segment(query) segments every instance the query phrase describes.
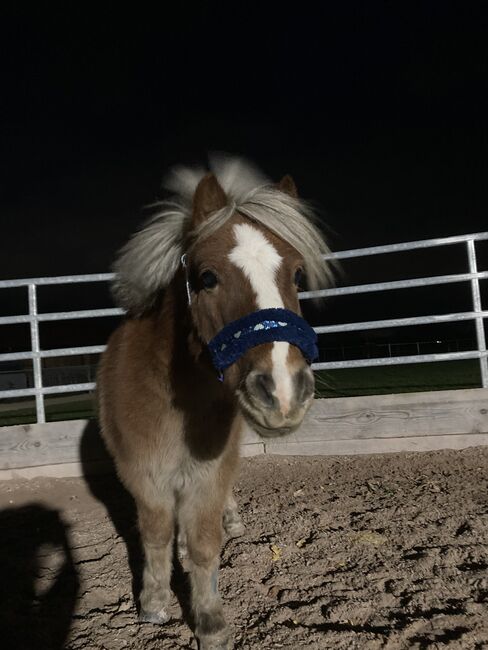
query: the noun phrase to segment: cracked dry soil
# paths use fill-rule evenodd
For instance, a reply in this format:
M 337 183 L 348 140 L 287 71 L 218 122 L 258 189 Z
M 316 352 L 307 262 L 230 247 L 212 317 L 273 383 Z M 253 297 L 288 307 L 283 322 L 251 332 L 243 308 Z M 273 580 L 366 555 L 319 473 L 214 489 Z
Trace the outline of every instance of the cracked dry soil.
M 299 648 L 322 649 L 431 648 L 488 649 L 488 448 L 473 448 L 468 450 L 350 457 L 259 457 L 243 460 L 236 492 L 247 531 L 244 537 L 228 542 L 222 553 L 220 585 L 227 615 L 235 629 L 235 649 Z M 140 560 L 134 510 L 130 499 L 113 477 L 81 479 L 43 479 L 6 481 L 0 484 L 2 599 L 1 614 L 2 646 L 13 650 L 86 649 L 135 649 L 139 650 L 196 648 L 188 620 L 185 573 L 178 563 L 174 568 L 172 618 L 165 627 L 137 623 L 133 592 L 139 588 Z

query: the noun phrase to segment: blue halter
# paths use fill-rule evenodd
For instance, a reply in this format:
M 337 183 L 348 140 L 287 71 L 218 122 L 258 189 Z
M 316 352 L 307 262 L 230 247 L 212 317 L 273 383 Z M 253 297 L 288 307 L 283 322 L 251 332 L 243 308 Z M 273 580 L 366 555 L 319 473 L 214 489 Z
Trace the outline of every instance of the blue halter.
M 256 311 L 249 314 L 226 325 L 208 344 L 214 366 L 222 378 L 222 372 L 240 358 L 248 349 L 264 343 L 279 341 L 291 343 L 300 349 L 309 364 L 318 357 L 317 336 L 312 327 L 302 318 L 290 310 L 279 308 L 270 308 Z

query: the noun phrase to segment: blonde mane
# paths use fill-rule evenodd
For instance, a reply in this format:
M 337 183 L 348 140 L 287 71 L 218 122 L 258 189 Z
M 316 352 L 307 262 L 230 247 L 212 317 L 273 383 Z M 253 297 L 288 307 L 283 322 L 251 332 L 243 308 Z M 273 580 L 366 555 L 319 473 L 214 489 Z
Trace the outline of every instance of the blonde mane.
M 188 232 L 191 221 L 193 195 L 199 182 L 208 170 L 201 168 L 176 167 L 163 184 L 172 194 L 170 199 L 154 204 L 158 211 L 130 239 L 120 251 L 113 267 L 115 278 L 112 285 L 112 291 L 117 304 L 133 315 L 140 315 L 153 305 L 158 292 L 169 284 L 174 277 L 184 252 L 215 232 L 237 211 L 242 215 L 270 230 L 295 248 L 305 260 L 305 270 L 308 289 L 324 288 L 332 282 L 331 266 L 323 259 L 330 251 L 316 224 L 316 217 L 310 205 L 279 190 L 251 164 L 238 158 L 219 157 L 211 160 L 210 169 L 216 176 L 228 199 L 228 205 L 214 213 L 193 231 Z

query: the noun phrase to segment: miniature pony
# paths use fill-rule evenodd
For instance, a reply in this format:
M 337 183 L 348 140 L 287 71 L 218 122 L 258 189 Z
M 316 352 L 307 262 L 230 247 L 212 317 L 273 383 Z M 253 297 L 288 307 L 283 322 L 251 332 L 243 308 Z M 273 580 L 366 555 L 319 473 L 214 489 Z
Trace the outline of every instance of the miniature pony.
M 294 182 L 288 175 L 274 185 L 249 164 L 236 158 L 217 161 L 210 172 L 180 168 L 174 171 L 168 185 L 173 198 L 158 204 L 159 210 L 123 247 L 116 262 L 113 292 L 117 303 L 127 311 L 127 317 L 111 337 L 99 367 L 98 388 L 102 434 L 115 462 L 120 478 L 135 499 L 145 559 L 140 606 L 140 620 L 163 624 L 169 617 L 173 538 L 176 525 L 186 543 L 190 567 L 191 599 L 196 635 L 202 650 L 230 649 L 232 642 L 218 590 L 218 567 L 224 529 L 228 537 L 241 535 L 244 529 L 231 491 L 238 463 L 240 435 L 244 420 L 263 438 L 285 435 L 299 426 L 313 398 L 314 380 L 310 365 L 315 350 L 314 333 L 301 317 L 297 291 L 304 274 L 311 289 L 327 286 L 332 276 L 323 256 L 329 252 L 307 204 L 298 198 Z

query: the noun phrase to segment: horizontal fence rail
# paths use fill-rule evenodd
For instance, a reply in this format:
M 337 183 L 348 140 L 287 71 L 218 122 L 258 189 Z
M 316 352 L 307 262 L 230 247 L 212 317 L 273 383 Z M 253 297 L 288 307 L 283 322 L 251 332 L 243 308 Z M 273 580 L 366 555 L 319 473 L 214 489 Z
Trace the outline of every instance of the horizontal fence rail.
M 348 259 L 465 243 L 470 273 L 462 273 L 349 286 L 301 292 L 298 297 L 303 300 L 321 297 L 359 294 L 465 282 L 470 284 L 473 307 L 471 311 L 436 315 L 357 322 L 314 327 L 317 334 L 324 334 L 471 320 L 475 321 L 477 349 L 468 351 L 337 361 L 314 363 L 311 368 L 319 370 L 366 367 L 472 359 L 478 359 L 480 364 L 482 387 L 488 387 L 488 365 L 486 339 L 484 329 L 484 319 L 488 317 L 488 310 L 482 310 L 480 280 L 488 279 L 488 271 L 478 271 L 475 242 L 488 239 L 488 231 L 466 235 L 408 242 L 341 251 L 324 256 L 328 259 Z M 27 314 L 0 317 L 0 325 L 30 324 L 31 351 L 0 354 L 0 362 L 27 360 L 32 360 L 34 387 L 0 391 L 0 399 L 23 397 L 35 397 L 38 423 L 45 423 L 45 411 L 44 396 L 65 393 L 93 391 L 95 387 L 94 382 L 76 383 L 44 387 L 42 375 L 42 359 L 87 354 L 100 354 L 105 350 L 105 345 L 85 346 L 44 350 L 40 346 L 39 323 L 53 321 L 121 316 L 125 312 L 121 309 L 113 308 L 44 313 L 37 313 L 37 286 L 74 284 L 110 281 L 114 275 L 110 273 L 5 280 L 0 282 L 0 289 L 27 287 L 29 310 Z

